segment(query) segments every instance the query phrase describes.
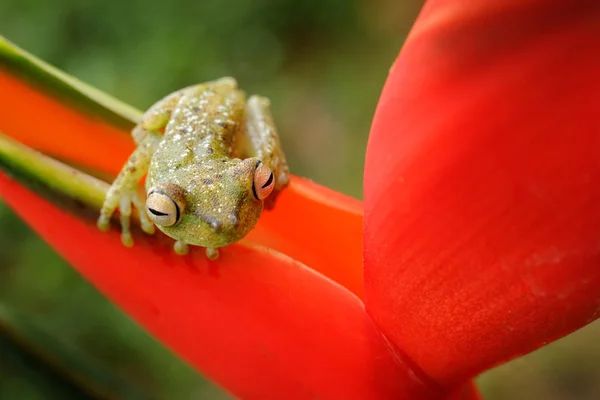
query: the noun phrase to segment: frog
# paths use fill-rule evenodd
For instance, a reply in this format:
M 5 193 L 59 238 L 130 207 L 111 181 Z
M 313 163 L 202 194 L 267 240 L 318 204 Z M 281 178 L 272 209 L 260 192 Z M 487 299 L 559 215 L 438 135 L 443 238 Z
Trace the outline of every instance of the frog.
M 219 257 L 219 248 L 240 241 L 253 229 L 264 209 L 272 209 L 279 194 L 289 183 L 289 169 L 271 112 L 269 98 L 257 95 L 247 96 L 233 77 L 224 77 L 215 80 L 186 87 L 170 94 L 153 104 L 143 115 L 131 132 L 136 147 L 107 191 L 96 226 L 103 231 L 109 231 L 112 217 L 118 209 L 120 214 L 121 238 L 122 244 L 130 248 L 134 244 L 130 222 L 133 210 L 137 208 L 141 229 L 148 234 L 155 234 L 155 227 L 174 240 L 174 251 L 180 255 L 188 254 L 190 245 L 204 247 L 208 259 L 215 260 Z M 138 188 L 145 175 L 145 200 Z

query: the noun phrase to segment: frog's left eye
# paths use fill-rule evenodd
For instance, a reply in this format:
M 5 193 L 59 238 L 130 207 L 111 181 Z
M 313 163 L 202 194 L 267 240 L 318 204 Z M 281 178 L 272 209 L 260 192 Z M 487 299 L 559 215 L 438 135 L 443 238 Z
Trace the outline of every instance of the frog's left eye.
M 258 200 L 263 200 L 270 195 L 274 188 L 274 177 L 273 173 L 270 168 L 265 165 L 261 162 L 258 162 L 254 173 L 253 184 L 252 188 L 254 197 Z
M 173 226 L 179 222 L 183 211 L 183 205 L 181 201 L 177 201 L 177 196 L 172 196 L 166 191 L 156 188 L 149 191 L 146 201 L 146 206 L 149 216 L 153 221 L 157 225 L 165 227 Z

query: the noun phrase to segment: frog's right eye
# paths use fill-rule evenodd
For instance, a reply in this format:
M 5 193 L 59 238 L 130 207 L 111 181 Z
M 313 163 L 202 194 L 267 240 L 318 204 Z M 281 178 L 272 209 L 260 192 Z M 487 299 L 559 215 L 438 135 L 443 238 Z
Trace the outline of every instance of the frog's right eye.
M 274 177 L 273 173 L 270 168 L 264 165 L 261 161 L 257 162 L 254 174 L 253 179 L 252 189 L 254 197 L 258 200 L 263 200 L 270 195 L 274 188 Z
M 149 216 L 156 225 L 167 227 L 172 226 L 178 223 L 182 215 L 183 209 L 183 203 L 175 198 L 179 196 L 171 196 L 166 191 L 156 188 L 149 191 L 146 201 L 146 206 Z

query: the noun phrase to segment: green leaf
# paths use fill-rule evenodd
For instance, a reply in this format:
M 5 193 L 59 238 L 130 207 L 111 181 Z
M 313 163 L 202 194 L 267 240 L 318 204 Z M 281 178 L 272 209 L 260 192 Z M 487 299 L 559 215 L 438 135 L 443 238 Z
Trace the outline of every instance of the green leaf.
M 65 208 L 78 213 L 90 211 L 97 215 L 109 186 L 107 183 L 57 161 L 23 145 L 0 132 L 0 169 L 4 171 L 33 190 Z

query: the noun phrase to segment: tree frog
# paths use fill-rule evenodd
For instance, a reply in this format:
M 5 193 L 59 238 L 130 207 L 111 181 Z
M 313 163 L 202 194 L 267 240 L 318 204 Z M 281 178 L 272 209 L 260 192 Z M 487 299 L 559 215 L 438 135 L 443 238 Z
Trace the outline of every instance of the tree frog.
M 255 226 L 264 207 L 271 208 L 278 193 L 289 184 L 288 167 L 270 111 L 269 99 L 255 95 L 248 98 L 238 87 L 235 79 L 227 77 L 184 88 L 165 97 L 150 107 L 132 133 L 136 148 L 108 190 L 97 224 L 103 232 L 109 229 L 111 215 L 120 208 L 123 245 L 133 246 L 130 224 L 132 205 L 138 209 L 142 230 L 149 234 L 154 233 L 154 224 L 168 236 L 176 240 L 174 248 L 179 255 L 187 253 L 189 244 L 205 247 L 208 259 L 218 259 L 218 248 L 239 241 Z M 139 182 L 147 172 L 145 203 L 138 192 Z

